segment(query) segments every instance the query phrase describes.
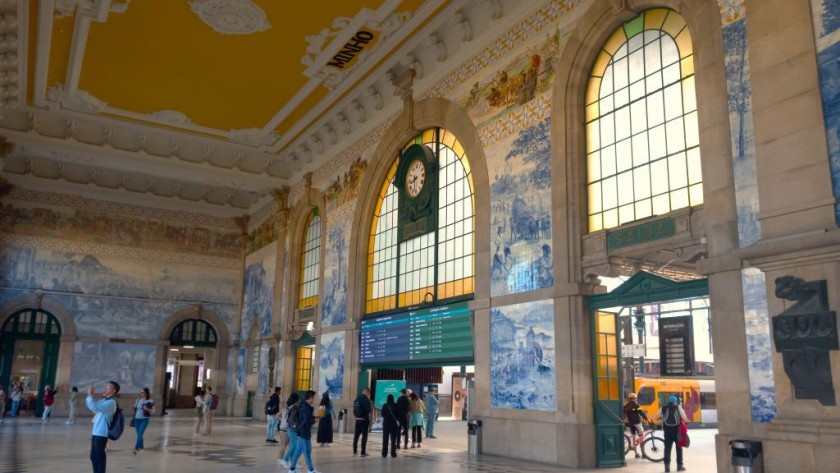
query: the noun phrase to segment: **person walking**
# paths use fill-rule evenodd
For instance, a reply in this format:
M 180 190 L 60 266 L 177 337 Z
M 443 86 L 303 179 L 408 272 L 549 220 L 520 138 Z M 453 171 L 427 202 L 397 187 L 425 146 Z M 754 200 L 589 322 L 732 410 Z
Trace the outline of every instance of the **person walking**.
M 44 410 L 42 414 L 42 423 L 47 423 L 55 401 L 55 395 L 58 391 L 53 390 L 50 385 L 46 385 L 44 389 L 44 395 L 43 399 L 44 405 Z
M 309 473 L 319 473 L 315 468 L 312 462 L 311 455 L 311 434 L 314 417 L 314 406 L 316 391 L 308 390 L 305 395 L 304 402 L 301 403 L 297 413 L 298 421 L 297 438 L 295 452 L 291 459 L 290 463 L 289 472 L 295 472 L 298 460 L 303 454 Z
M 430 392 L 426 399 L 426 410 L 427 414 L 426 427 L 426 438 L 437 439 L 434 435 L 434 429 L 438 414 L 439 406 L 438 391 L 435 389 Z
M 204 401 L 205 435 L 210 436 L 212 433 L 212 427 L 213 421 L 219 400 L 217 395 L 213 391 L 212 386 L 207 386 Z
M 401 395 L 397 400 L 396 403 L 398 407 L 398 416 L 400 424 L 400 429 L 403 440 L 404 448 L 408 448 L 409 415 L 410 413 L 410 401 L 409 397 L 411 393 L 410 389 L 405 388 L 400 391 Z M 397 449 L 401 448 L 398 441 Z
M 325 391 L 322 396 L 318 410 L 318 415 L 320 418 L 317 431 L 317 442 L 322 447 L 329 446 L 333 441 L 333 424 L 335 412 L 329 396 L 329 392 Z
M 0 385 L 0 423 L 2 423 L 5 412 L 6 393 L 4 390 L 2 385 Z
M 195 393 L 195 406 L 196 420 L 194 432 L 197 434 L 201 432 L 201 427 L 203 423 L 204 419 L 204 399 L 206 395 L 205 391 L 200 388 L 196 388 Z
M 383 423 L 383 434 L 382 451 L 381 453 L 383 458 L 387 456 L 389 443 L 391 448 L 391 457 L 397 457 L 396 450 L 400 429 L 397 404 L 395 403 L 393 394 L 388 394 L 386 402 L 383 406 L 381 412 Z
M 117 408 L 117 403 L 114 397 L 119 393 L 120 387 L 118 383 L 114 381 L 108 381 L 105 386 L 102 396 L 104 398 L 98 401 L 94 399 L 95 388 L 94 383 L 90 385 L 87 391 L 86 404 L 87 408 L 94 413 L 92 432 L 90 458 L 93 469 L 93 473 L 106 473 L 106 456 L 105 449 L 108 438 L 108 428 Z
M 267 426 L 266 433 L 266 442 L 271 443 L 279 443 L 275 438 L 277 428 L 278 414 L 280 410 L 280 397 L 281 387 L 275 387 L 266 404 L 265 410 Z
M 425 409 L 425 405 L 416 393 L 412 392 L 410 396 L 410 414 L 409 425 L 412 431 L 412 443 L 411 448 L 420 448 L 422 440 L 422 432 L 424 420 Z
M 677 396 L 670 396 L 666 405 L 662 406 L 661 410 L 656 414 L 655 418 L 662 420 L 664 435 L 665 450 L 664 453 L 664 462 L 665 472 L 670 472 L 670 464 L 672 447 L 677 441 L 677 437 L 680 430 L 680 421 L 686 421 L 687 417 L 681 405 L 677 404 Z M 683 460 L 683 453 L 682 448 L 677 444 L 676 449 L 677 471 L 686 471 Z
M 295 451 L 296 446 L 297 434 L 291 426 L 290 421 L 292 415 L 297 415 L 297 407 L 293 411 L 293 406 L 297 406 L 300 402 L 300 395 L 294 391 L 288 398 L 286 402 L 286 407 L 282 413 L 279 430 L 279 447 L 278 463 L 285 468 L 290 468 L 290 460 Z
M 11 389 L 10 398 L 11 402 L 10 409 L 10 417 L 16 417 L 18 413 L 22 392 L 21 387 L 19 383 L 15 383 Z
M 68 402 L 68 419 L 64 424 L 74 424 L 77 416 L 78 400 L 79 395 L 77 386 L 73 386 L 70 390 L 70 396 Z
M 635 458 L 642 458 L 638 450 L 640 437 L 643 432 L 642 419 L 648 420 L 647 416 L 638 403 L 636 394 L 631 392 L 627 396 L 627 400 L 623 407 L 624 415 L 624 423 L 631 437 L 633 449 L 635 454 Z
M 354 403 L 353 411 L 355 419 L 355 428 L 353 442 L 353 455 L 356 456 L 358 451 L 358 440 L 361 435 L 361 457 L 367 457 L 366 449 L 372 409 L 370 401 L 370 397 L 371 393 L 369 388 L 364 388 L 363 393 L 357 397 Z
M 144 442 L 143 435 L 149 423 L 150 417 L 154 408 L 154 403 L 150 398 L 150 393 L 149 388 L 145 387 L 140 390 L 140 392 L 134 404 L 134 426 L 136 430 L 137 437 L 134 449 L 132 452 L 135 456 L 144 449 Z

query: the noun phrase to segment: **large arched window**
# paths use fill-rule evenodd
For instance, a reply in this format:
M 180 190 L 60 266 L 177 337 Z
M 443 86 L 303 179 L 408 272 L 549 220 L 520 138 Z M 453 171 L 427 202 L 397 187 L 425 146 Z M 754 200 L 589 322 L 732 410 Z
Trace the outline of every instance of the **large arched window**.
M 701 165 L 691 36 L 683 18 L 673 10 L 660 8 L 648 10 L 624 24 L 607 40 L 595 62 L 586 92 L 586 109 L 588 220 L 590 233 L 679 209 L 703 203 Z
M 301 309 L 316 305 L 319 293 L 320 272 L 321 238 L 321 220 L 318 208 L 314 207 L 311 212 L 307 221 L 303 247 L 301 253 L 300 264 L 299 297 L 298 308 Z
M 468 160 L 462 145 L 452 133 L 442 128 L 427 129 L 405 146 L 420 144 L 428 146 L 434 153 L 438 163 L 437 218 L 437 231 L 398 243 L 398 190 L 393 183 L 399 160 L 394 162 L 381 188 L 369 237 L 366 312 L 371 313 L 420 304 L 450 301 L 470 296 L 474 293 L 474 245 L 475 227 L 472 177 Z

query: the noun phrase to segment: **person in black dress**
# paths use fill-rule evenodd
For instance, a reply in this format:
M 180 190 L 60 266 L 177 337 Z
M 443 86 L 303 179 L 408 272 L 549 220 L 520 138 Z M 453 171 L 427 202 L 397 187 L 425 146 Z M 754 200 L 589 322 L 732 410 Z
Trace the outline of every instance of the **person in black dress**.
M 325 391 L 320 402 L 316 416 L 320 416 L 317 433 L 317 442 L 321 447 L 328 446 L 333 442 L 333 422 L 334 410 L 327 390 Z

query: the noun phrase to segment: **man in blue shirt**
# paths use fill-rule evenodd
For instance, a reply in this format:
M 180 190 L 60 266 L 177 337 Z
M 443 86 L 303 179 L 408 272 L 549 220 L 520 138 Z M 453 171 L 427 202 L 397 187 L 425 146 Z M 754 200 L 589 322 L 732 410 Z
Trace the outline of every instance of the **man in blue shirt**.
M 437 418 L 439 407 L 439 401 L 437 397 L 438 393 L 436 389 L 430 391 L 426 398 L 427 423 L 426 430 L 426 438 L 437 439 L 434 435 L 434 429 Z
M 93 468 L 93 473 L 106 473 L 106 459 L 105 448 L 108 438 L 108 427 L 117 409 L 117 405 L 116 400 L 112 398 L 119 392 L 120 388 L 119 384 L 114 381 L 110 381 L 106 384 L 102 399 L 97 402 L 94 398 L 95 389 L 94 384 L 90 385 L 87 392 L 86 405 L 88 409 L 95 413 L 93 421 L 91 448 L 90 458 Z
M 296 472 L 297 461 L 303 455 L 308 469 L 308 473 L 319 473 L 314 467 L 311 457 L 311 434 L 314 417 L 314 410 L 313 406 L 317 392 L 310 390 L 305 393 L 304 402 L 301 403 L 297 413 L 298 419 L 297 439 L 295 452 L 291 459 L 289 473 Z

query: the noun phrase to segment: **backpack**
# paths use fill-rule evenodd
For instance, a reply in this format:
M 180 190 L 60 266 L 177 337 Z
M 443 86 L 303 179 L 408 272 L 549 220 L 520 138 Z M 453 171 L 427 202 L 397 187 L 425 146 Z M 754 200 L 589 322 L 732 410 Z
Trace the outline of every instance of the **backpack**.
M 663 424 L 667 426 L 674 427 L 680 425 L 680 418 L 677 405 L 672 406 L 666 405 L 663 409 Z
M 289 427 L 289 421 L 290 407 L 288 407 L 284 409 L 282 417 L 278 427 L 278 431 L 279 430 L 287 431 Z
M 273 399 L 269 398 L 269 399 L 265 404 L 265 409 L 264 411 L 266 415 L 274 415 L 278 413 L 279 411 L 279 402 L 274 404 Z
M 354 402 L 353 409 L 353 411 L 354 417 L 358 418 L 362 418 L 366 417 L 362 407 L 362 397 L 364 396 L 358 396 Z
M 215 394 L 212 394 L 211 406 L 211 410 L 215 410 L 218 408 L 219 400 L 219 396 Z
M 288 408 L 287 417 L 287 427 L 293 431 L 293 432 L 297 433 L 299 424 L 298 411 L 299 413 L 299 404 L 295 404 Z
M 124 430 L 124 419 L 123 412 L 115 400 L 116 409 L 111 421 L 108 425 L 108 438 L 111 440 L 118 440 L 122 434 Z

